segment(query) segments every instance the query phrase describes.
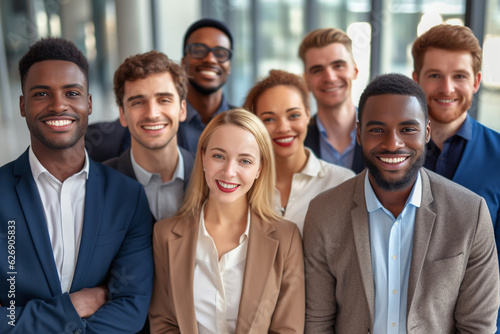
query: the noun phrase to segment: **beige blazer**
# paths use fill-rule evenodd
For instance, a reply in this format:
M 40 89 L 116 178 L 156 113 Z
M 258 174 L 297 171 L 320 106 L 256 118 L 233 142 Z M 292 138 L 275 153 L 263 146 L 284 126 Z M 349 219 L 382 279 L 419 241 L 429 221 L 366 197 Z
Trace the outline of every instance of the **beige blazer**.
M 240 302 L 236 328 L 236 333 L 303 333 L 305 313 L 305 295 L 304 268 L 301 237 L 296 225 L 288 221 L 265 222 L 252 212 L 242 293 Z M 179 333 L 194 334 L 198 333 L 193 294 L 193 282 L 198 234 L 199 215 L 179 219 L 173 218 L 160 221 L 155 224 L 153 238 L 155 273 L 153 295 L 149 312 L 149 316 L 152 333 Z
M 491 220 L 485 200 L 466 189 L 426 169 L 421 169 L 422 183 L 422 202 L 416 213 L 412 253 L 408 286 L 407 319 L 407 333 L 494 333 L 499 303 L 499 276 L 497 254 Z M 368 215 L 365 201 L 364 186 L 365 172 L 318 196 L 311 203 L 305 220 L 304 245 L 306 272 L 306 333 L 373 333 L 375 298 L 374 281 L 372 273 Z

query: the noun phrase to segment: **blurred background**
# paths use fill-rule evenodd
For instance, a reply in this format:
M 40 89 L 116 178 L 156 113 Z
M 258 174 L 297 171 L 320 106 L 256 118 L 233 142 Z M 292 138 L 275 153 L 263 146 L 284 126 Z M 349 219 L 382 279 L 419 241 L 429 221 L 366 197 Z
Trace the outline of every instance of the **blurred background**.
M 305 33 L 317 28 L 335 27 L 346 31 L 353 41 L 354 56 L 359 68 L 359 75 L 354 85 L 353 100 L 356 106 L 362 90 L 370 79 L 381 73 L 398 72 L 411 76 L 412 69 L 411 46 L 416 37 L 431 27 L 444 22 L 471 27 L 483 47 L 483 80 L 470 114 L 484 124 L 500 131 L 500 9 L 500 0 L 236 0 L 1 0 L 0 5 L 0 166 L 18 157 L 29 144 L 29 132 L 19 112 L 20 80 L 16 65 L 32 43 L 42 37 L 52 36 L 65 38 L 74 42 L 86 55 L 90 65 L 90 92 L 93 96 L 93 111 L 89 122 L 117 119 L 118 113 L 112 90 L 112 80 L 115 69 L 128 56 L 156 49 L 179 62 L 182 56 L 182 40 L 185 31 L 192 22 L 203 17 L 217 18 L 229 24 L 234 37 L 234 52 L 232 60 L 232 73 L 225 87 L 226 96 L 232 104 L 241 105 L 248 91 L 255 81 L 266 75 L 270 69 L 277 68 L 300 74 L 304 71 L 297 53 L 298 47 Z

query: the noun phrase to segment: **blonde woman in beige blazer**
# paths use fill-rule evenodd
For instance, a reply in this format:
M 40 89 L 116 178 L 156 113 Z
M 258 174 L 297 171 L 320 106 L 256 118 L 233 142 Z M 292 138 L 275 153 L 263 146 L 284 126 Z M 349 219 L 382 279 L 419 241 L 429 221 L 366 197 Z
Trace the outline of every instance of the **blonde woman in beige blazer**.
M 275 168 L 271 142 L 265 127 L 256 116 L 243 109 L 232 109 L 217 116 L 209 123 L 200 138 L 191 181 L 184 204 L 176 216 L 156 223 L 153 237 L 155 265 L 154 291 L 149 313 L 151 333 L 304 333 L 305 295 L 302 245 L 299 231 L 295 224 L 281 219 L 275 213 L 273 207 L 274 172 Z M 238 263 L 226 271 L 222 270 L 228 263 Z

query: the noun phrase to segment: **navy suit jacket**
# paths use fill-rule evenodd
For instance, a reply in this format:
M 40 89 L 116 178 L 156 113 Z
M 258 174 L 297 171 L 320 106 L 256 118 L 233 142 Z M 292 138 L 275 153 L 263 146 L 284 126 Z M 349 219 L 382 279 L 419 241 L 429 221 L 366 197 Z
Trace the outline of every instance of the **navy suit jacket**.
M 30 168 L 28 150 L 16 160 L 0 168 L 0 292 L 0 333 L 133 333 L 141 329 L 146 317 L 152 291 L 153 267 L 151 241 L 152 221 L 146 196 L 140 184 L 103 165 L 90 161 L 89 174 L 86 184 L 83 230 L 75 272 L 70 293 L 83 289 L 105 285 L 109 288 L 109 301 L 89 318 L 80 318 L 71 301 L 68 293 L 62 293 L 41 200 Z M 8 258 L 9 244 L 15 251 L 15 258 Z M 14 300 L 15 311 L 8 309 Z M 9 325 L 14 314 L 15 326 Z M 15 296 L 9 295 L 10 290 Z
M 119 119 L 109 122 L 102 122 L 94 123 L 89 125 L 85 134 L 85 144 L 89 157 L 93 160 L 99 162 L 103 162 L 107 160 L 118 156 L 130 147 L 131 140 L 128 128 L 122 126 Z
M 310 148 L 314 152 L 316 156 L 322 159 L 320 145 L 320 139 L 321 135 L 319 131 L 318 127 L 316 123 L 317 115 L 312 117 L 308 126 L 308 130 L 304 145 Z M 345 166 L 351 169 L 357 174 L 358 174 L 365 169 L 365 165 L 362 154 L 362 149 L 360 145 L 356 141 L 355 146 L 354 156 L 352 166 Z

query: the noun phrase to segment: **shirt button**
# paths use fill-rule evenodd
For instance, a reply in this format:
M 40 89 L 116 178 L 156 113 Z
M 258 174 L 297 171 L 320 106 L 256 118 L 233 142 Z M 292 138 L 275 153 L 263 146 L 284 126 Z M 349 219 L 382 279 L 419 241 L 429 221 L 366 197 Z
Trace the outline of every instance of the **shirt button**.
M 393 292 L 393 294 L 397 294 L 397 289 L 394 289 Z
M 394 224 L 396 227 L 398 225 L 398 221 L 397 220 Z
M 392 323 L 392 327 L 396 327 L 396 323 Z
M 392 257 L 393 260 L 396 260 L 397 258 L 396 254 L 395 256 L 394 254 Z

